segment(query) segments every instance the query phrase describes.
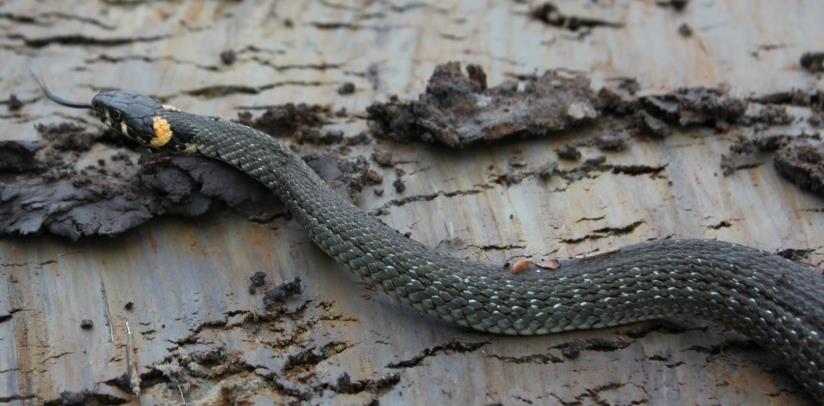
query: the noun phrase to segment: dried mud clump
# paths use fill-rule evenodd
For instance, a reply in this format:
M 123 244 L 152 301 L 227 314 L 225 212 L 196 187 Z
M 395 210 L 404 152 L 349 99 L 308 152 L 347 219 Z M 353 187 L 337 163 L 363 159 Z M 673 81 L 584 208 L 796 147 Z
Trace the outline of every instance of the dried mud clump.
M 74 239 L 95 235 L 112 236 L 121 233 L 160 215 L 198 216 L 204 213 L 219 202 L 251 217 L 269 218 L 274 214 L 263 214 L 271 210 L 267 190 L 237 171 L 222 164 L 192 157 L 176 157 L 148 163 L 141 168 L 109 163 L 107 172 L 102 172 L 100 167 L 86 168 L 80 171 L 70 168 L 56 170 L 52 178 L 36 177 L 17 179 L 12 183 L 0 182 L 0 234 L 30 235 L 45 232 Z M 113 176 L 112 171 L 118 171 L 119 177 Z
M 17 111 L 21 109 L 22 108 L 24 103 L 14 94 L 10 94 L 9 97 L 6 102 L 7 106 L 7 109 L 11 112 Z
M 821 196 L 824 196 L 824 143 L 820 140 L 815 140 L 808 138 L 804 138 L 790 143 L 777 151 L 774 162 L 776 168 L 779 173 L 786 178 L 803 189 L 808 190 Z
M 550 2 L 546 2 L 531 10 L 530 17 L 551 26 L 560 28 L 575 32 L 581 30 L 588 30 L 597 27 L 606 27 L 617 28 L 623 26 L 619 23 L 586 16 L 578 16 L 566 14 L 561 11 L 558 6 Z
M 366 158 L 360 157 L 341 160 L 337 158 L 318 154 L 307 154 L 303 158 L 306 163 L 328 184 L 337 192 L 346 198 L 350 198 L 363 189 L 366 184 L 374 184 L 375 181 Z
M 799 187 L 824 197 L 824 142 L 819 135 L 786 135 L 780 134 L 761 137 L 753 140 L 744 140 L 731 146 L 731 153 L 722 157 L 722 167 L 726 176 L 737 170 L 755 167 L 767 162 L 770 156 L 774 154 L 773 161 L 776 169 L 779 174 Z
M 292 135 L 299 129 L 309 127 L 314 128 L 319 127 L 328 122 L 327 117 L 330 113 L 329 109 L 325 107 L 317 105 L 299 104 L 288 103 L 267 108 L 265 112 L 258 118 L 253 118 L 251 112 L 242 112 L 238 114 L 238 121 L 242 124 L 258 129 L 276 137 Z
M 338 94 L 341 95 L 350 95 L 355 93 L 356 89 L 356 87 L 354 83 L 350 82 L 344 82 L 337 90 Z
M 820 73 L 824 72 L 824 52 L 805 52 L 800 59 L 800 65 L 806 70 L 812 73 Z
M 682 88 L 670 93 L 637 97 L 631 92 L 622 95 L 620 89 L 605 88 L 599 90 L 597 104 L 599 110 L 603 116 L 621 120 L 630 120 L 624 124 L 632 133 L 659 138 L 667 137 L 676 129 L 695 127 L 707 127 L 722 131 L 736 124 L 743 124 L 748 105 L 747 101 L 728 96 L 721 89 L 701 87 Z M 763 121 L 760 116 L 748 117 L 752 121 Z
M 487 87 L 485 74 L 479 66 L 469 65 L 465 75 L 458 62 L 450 62 L 436 67 L 427 85 L 426 92 L 413 101 L 402 101 L 395 98 L 385 103 L 375 103 L 367 108 L 371 129 L 377 135 L 400 141 L 421 140 L 459 149 L 475 143 L 488 142 L 515 136 L 544 136 L 560 132 L 578 125 L 597 123 L 609 119 L 623 120 L 625 126 L 634 129 L 638 133 L 659 138 L 668 136 L 676 128 L 701 126 L 724 130 L 736 123 L 743 117 L 747 109 L 746 101 L 725 95 L 722 90 L 702 87 L 684 88 L 668 94 L 635 97 L 632 92 L 622 95 L 604 87 L 597 95 L 590 89 L 589 79 L 580 75 L 549 71 L 540 76 L 525 76 L 521 82 L 509 80 L 494 87 Z M 606 147 L 620 150 L 624 146 L 618 141 Z
M 253 221 L 265 222 L 273 219 L 284 210 L 273 202 L 274 196 L 265 187 L 242 172 L 222 163 L 204 158 L 183 156 L 143 155 L 125 148 L 121 138 L 113 138 L 107 131 L 91 132 L 85 127 L 71 123 L 37 126 L 44 141 L 5 141 L 0 144 L 0 174 L 11 174 L 0 181 L 0 235 L 28 235 L 46 233 L 74 239 L 93 236 L 115 236 L 159 216 L 170 215 L 189 217 L 199 216 L 213 209 L 225 207 Z M 371 179 L 367 159 L 341 159 L 320 155 L 308 155 L 304 160 L 345 199 L 361 190 Z M 277 122 L 284 128 L 297 128 L 316 119 L 304 113 L 295 113 L 300 125 L 281 117 Z M 93 152 L 96 158 L 90 164 L 88 157 Z
M 294 280 L 282 283 L 268 290 L 263 297 L 264 306 L 269 310 L 278 304 L 283 302 L 294 296 L 301 294 L 303 290 L 302 285 L 302 280 L 297 276 Z
M 663 7 L 670 7 L 679 12 L 684 10 L 689 3 L 689 0 L 657 0 L 656 5 Z
M 40 170 L 41 166 L 34 158 L 36 152 L 43 148 L 43 144 L 35 141 L 0 141 L 0 173 L 21 173 Z
M 746 112 L 747 106 L 742 100 L 724 95 L 719 89 L 700 87 L 682 88 L 670 94 L 643 97 L 639 99 L 641 105 L 645 112 L 668 124 L 680 127 L 701 126 L 709 126 L 724 129 L 737 122 Z
M 375 103 L 367 108 L 368 118 L 374 134 L 398 141 L 422 140 L 460 148 L 476 143 L 487 142 L 513 136 L 543 136 L 565 130 L 575 125 L 595 120 L 599 116 L 594 104 L 595 96 L 590 89 L 589 80 L 581 76 L 564 74 L 554 71 L 549 71 L 539 77 L 530 78 L 524 82 L 506 81 L 495 87 L 487 88 L 486 75 L 480 66 L 470 64 L 465 75 L 459 62 L 451 62 L 436 67 L 424 93 L 415 101 L 400 101 L 395 98 L 386 103 Z

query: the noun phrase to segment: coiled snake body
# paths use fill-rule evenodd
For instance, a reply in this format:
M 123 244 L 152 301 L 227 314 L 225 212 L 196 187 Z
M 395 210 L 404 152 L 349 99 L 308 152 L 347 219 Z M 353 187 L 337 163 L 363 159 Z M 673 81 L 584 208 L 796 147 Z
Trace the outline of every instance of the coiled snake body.
M 303 160 L 269 135 L 233 122 L 181 112 L 140 95 L 122 91 L 99 92 L 90 104 L 69 102 L 45 91 L 50 98 L 66 106 L 91 108 L 105 123 L 132 140 L 154 148 L 205 156 L 233 165 L 267 186 L 277 195 L 320 248 L 354 274 L 403 303 L 442 320 L 485 332 L 516 335 L 529 335 L 606 327 L 653 319 L 691 316 L 716 321 L 742 332 L 785 362 L 788 369 L 819 402 L 824 398 L 824 277 L 812 268 L 754 248 L 712 240 L 664 240 L 625 247 L 616 252 L 593 258 L 562 261 L 559 270 L 528 270 L 517 274 L 489 264 L 472 262 L 442 254 L 404 236 L 333 193 Z

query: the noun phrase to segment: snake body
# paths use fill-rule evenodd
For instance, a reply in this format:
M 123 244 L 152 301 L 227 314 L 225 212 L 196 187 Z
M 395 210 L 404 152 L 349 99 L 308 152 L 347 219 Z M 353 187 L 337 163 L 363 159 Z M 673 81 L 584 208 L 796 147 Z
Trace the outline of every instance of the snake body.
M 624 247 L 616 252 L 591 258 L 563 260 L 557 270 L 531 269 L 517 274 L 498 266 L 464 260 L 441 253 L 403 235 L 335 194 L 300 157 L 265 133 L 234 122 L 172 110 L 147 97 L 121 91 L 99 92 L 90 107 L 108 124 L 130 138 L 153 147 L 209 157 L 234 166 L 268 187 L 277 195 L 318 246 L 342 266 L 404 304 L 441 320 L 485 332 L 514 335 L 531 335 L 614 326 L 646 320 L 689 316 L 715 321 L 744 333 L 785 363 L 788 370 L 818 402 L 824 401 L 824 277 L 812 268 L 771 253 L 736 244 L 712 240 L 661 240 Z

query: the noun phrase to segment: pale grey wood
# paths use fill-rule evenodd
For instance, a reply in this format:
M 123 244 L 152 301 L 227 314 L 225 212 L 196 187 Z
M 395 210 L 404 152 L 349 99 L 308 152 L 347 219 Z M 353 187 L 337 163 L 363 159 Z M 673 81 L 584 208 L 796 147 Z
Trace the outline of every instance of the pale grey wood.
M 260 225 L 226 214 L 192 221 L 160 220 L 115 239 L 73 243 L 49 237 L 0 239 L 0 317 L 12 316 L 0 324 L 0 400 L 38 403 L 58 398 L 61 391 L 91 391 L 147 404 L 179 402 L 182 390 L 187 401 L 209 404 L 232 399 L 264 404 L 296 400 L 283 387 L 303 381 L 334 384 L 344 371 L 355 381 L 399 374 L 399 382 L 382 390 L 346 395 L 318 388 L 310 403 L 363 404 L 373 399 L 392 404 L 573 403 L 794 404 L 807 400 L 783 371 L 770 371 L 760 349 L 733 347 L 712 356 L 701 349 L 729 342 L 729 334 L 714 327 L 671 333 L 658 329 L 636 339 L 623 328 L 531 338 L 496 337 L 471 333 L 422 317 L 359 285 L 312 245 L 295 223 L 281 219 Z M 411 2 L 365 1 L 141 2 L 133 5 L 75 1 L 39 2 L 20 0 L 0 3 L 0 100 L 12 92 L 25 101 L 40 97 L 27 69 L 33 64 L 59 93 L 87 99 L 99 88 L 116 86 L 169 98 L 169 103 L 199 113 L 233 118 L 239 107 L 295 102 L 329 104 L 356 113 L 394 93 L 409 99 L 421 92 L 435 65 L 451 60 L 482 64 L 493 84 L 513 75 L 559 68 L 588 72 L 597 87 L 617 77 L 638 77 L 644 92 L 669 91 L 680 86 L 727 84 L 734 95 L 822 87 L 821 79 L 800 70 L 797 61 L 802 52 L 824 46 L 824 1 L 693 1 L 681 14 L 650 1 L 609 1 L 583 7 L 572 1 L 556 1 L 563 11 L 621 22 L 623 28 L 597 28 L 583 38 L 527 18 L 528 4 L 506 1 Z M 785 248 L 813 248 L 812 262 L 824 262 L 824 203 L 781 179 L 769 164 L 723 177 L 718 162 L 735 134 L 717 135 L 697 130 L 658 142 L 632 143 L 628 151 L 607 155 L 611 164 L 668 165 L 660 177 L 605 174 L 570 184 L 558 179 L 545 183 L 532 176 L 508 188 L 491 181 L 515 155 L 534 168 L 555 158 L 553 150 L 579 135 L 472 149 L 458 153 L 424 145 L 381 142 L 352 152 L 368 156 L 373 149 L 391 150 L 406 171 L 407 192 L 399 196 L 390 188 L 395 174 L 384 170 L 385 195 L 377 198 L 369 187 L 357 197 L 359 206 L 371 211 L 401 197 L 439 193 L 439 197 L 389 207 L 383 220 L 423 242 L 461 255 L 501 262 L 526 254 L 574 255 L 664 236 L 726 239 L 773 251 Z M 170 358 L 221 349 L 223 367 L 233 358 L 246 366 L 190 387 L 161 384 L 151 386 L 137 399 L 103 383 L 126 372 L 127 321 L 133 333 L 133 360 L 142 374 Z M 269 271 L 271 284 L 301 276 L 307 291 L 289 305 L 295 315 L 256 321 L 252 314 L 264 314 L 259 295 L 248 295 L 249 276 L 258 271 Z M 14 115 L 0 109 L 0 139 L 36 139 L 33 124 L 86 116 L 38 99 Z M 585 351 L 575 359 L 566 359 L 555 346 L 575 340 L 595 338 L 627 345 L 613 351 Z M 319 360 L 278 374 L 273 385 L 270 371 L 280 371 L 290 355 L 327 347 L 332 350 Z M 621 226 L 643 221 L 632 233 L 566 244 L 560 239 L 581 237 L 604 226 Z M 219 97 L 196 96 L 199 90 L 218 85 L 266 88 L 256 94 L 234 93 Z M 58 44 L 72 34 L 99 40 L 125 39 L 121 45 Z M 240 51 L 234 65 L 222 66 L 218 54 L 225 49 Z M 345 81 L 355 82 L 358 92 L 346 98 L 335 91 Z M 337 124 L 351 134 L 366 129 L 365 121 Z M 689 39 L 677 34 L 683 21 L 696 31 Z M 422 356 L 415 366 L 392 368 L 392 364 Z M 94 330 L 80 330 L 80 320 L 94 320 Z M 480 193 L 446 197 L 447 192 L 476 190 Z M 602 153 L 584 148 L 585 158 Z M 732 227 L 711 228 L 725 219 Z M 363 77 L 371 69 L 378 79 Z M 343 28 L 318 28 L 337 23 Z

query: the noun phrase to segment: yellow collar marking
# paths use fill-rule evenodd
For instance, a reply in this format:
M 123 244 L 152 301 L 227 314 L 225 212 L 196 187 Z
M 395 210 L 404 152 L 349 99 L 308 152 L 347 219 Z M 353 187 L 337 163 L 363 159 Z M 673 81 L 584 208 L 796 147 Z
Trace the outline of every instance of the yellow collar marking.
M 166 110 L 179 112 L 182 111 L 178 108 L 172 105 L 166 104 L 162 104 L 161 107 Z
M 156 148 L 162 147 L 169 142 L 172 137 L 172 132 L 171 127 L 168 121 L 161 117 L 155 116 L 153 119 L 153 123 L 154 137 L 149 141 L 149 146 Z

